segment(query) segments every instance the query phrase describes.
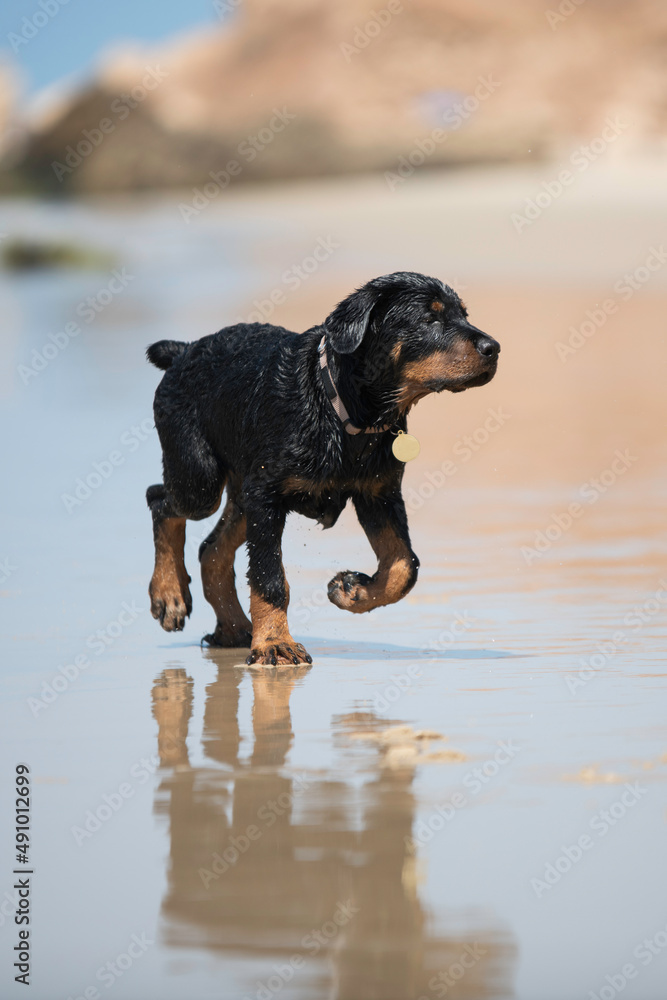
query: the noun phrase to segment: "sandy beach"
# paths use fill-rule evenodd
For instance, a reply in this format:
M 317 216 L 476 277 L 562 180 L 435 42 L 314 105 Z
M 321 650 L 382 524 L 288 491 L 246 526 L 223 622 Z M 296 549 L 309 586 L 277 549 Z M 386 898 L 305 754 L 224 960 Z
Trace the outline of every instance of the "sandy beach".
M 666 880 L 661 858 L 666 816 L 667 732 L 659 695 L 664 693 L 667 607 L 665 428 L 667 261 L 665 172 L 654 163 L 609 161 L 589 169 L 558 198 L 537 200 L 558 166 L 416 173 L 393 191 L 383 176 L 236 189 L 218 196 L 186 224 L 178 207 L 193 199 L 190 189 L 169 196 L 3 205 L 3 231 L 70 240 L 112 252 L 127 279 L 119 292 L 108 292 L 112 271 L 52 271 L 0 276 L 4 362 L 0 391 L 5 419 L 2 566 L 0 582 L 6 625 L 2 727 L 7 766 L 2 792 L 11 799 L 10 766 L 29 763 L 33 786 L 36 975 L 33 998 L 114 996 L 114 1000 L 236 998 L 424 1000 L 442 996 L 531 1000 L 603 996 L 605 986 L 641 1000 L 663 996 Z M 376 274 L 413 269 L 441 277 L 462 293 L 473 323 L 502 343 L 498 375 L 487 387 L 422 401 L 409 420 L 422 452 L 406 469 L 405 488 L 413 543 L 422 565 L 418 586 L 401 604 L 349 617 L 326 601 L 326 582 L 341 568 L 373 572 L 372 551 L 349 509 L 330 532 L 294 515 L 284 545 L 292 631 L 314 656 L 312 669 L 248 670 L 242 652 L 201 649 L 214 617 L 201 592 L 195 550 L 212 522 L 188 525 L 186 562 L 193 581 L 194 610 L 183 634 L 163 634 L 147 608 L 153 544 L 144 488 L 160 479 L 160 452 L 150 415 L 158 373 L 144 362 L 145 345 L 162 338 L 195 339 L 240 319 L 264 318 L 300 331 L 323 319 L 340 298 Z M 11 866 L 13 831 L 4 825 L 0 946 L 7 962 L 15 942 Z M 248 600 L 243 553 L 236 564 L 242 603 Z M 531 202 L 540 210 L 527 225 L 516 223 Z

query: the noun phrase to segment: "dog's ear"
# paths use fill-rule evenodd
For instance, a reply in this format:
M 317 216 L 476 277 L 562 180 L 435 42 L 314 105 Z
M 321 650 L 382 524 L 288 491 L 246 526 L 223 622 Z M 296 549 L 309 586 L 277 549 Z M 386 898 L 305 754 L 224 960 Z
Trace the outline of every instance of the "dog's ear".
M 352 353 L 361 343 L 366 333 L 369 324 L 371 313 L 378 300 L 380 293 L 380 289 L 372 287 L 372 283 L 369 283 L 338 304 L 338 305 L 325 321 L 324 329 L 332 347 L 336 352 L 344 354 Z

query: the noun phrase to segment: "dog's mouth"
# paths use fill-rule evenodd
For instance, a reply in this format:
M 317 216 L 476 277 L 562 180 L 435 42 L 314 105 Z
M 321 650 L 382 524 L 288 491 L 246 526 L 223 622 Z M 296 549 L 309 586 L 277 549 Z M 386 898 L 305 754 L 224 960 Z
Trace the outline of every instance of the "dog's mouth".
M 443 390 L 447 390 L 451 392 L 462 392 L 469 388 L 480 387 L 491 381 L 495 374 L 495 367 L 493 370 L 484 372 L 478 375 L 461 383 L 452 385 L 451 383 L 443 386 Z
M 401 411 L 407 406 L 412 406 L 420 399 L 432 393 L 440 393 L 444 391 L 455 393 L 463 392 L 467 389 L 483 386 L 490 382 L 496 373 L 497 364 L 495 359 L 472 375 L 468 373 L 453 377 L 451 372 L 448 377 L 439 374 L 435 377 L 410 381 L 403 387 L 399 402 Z
M 444 391 L 448 391 L 454 393 L 461 392 L 471 388 L 480 387 L 490 382 L 496 373 L 497 367 L 495 364 L 493 366 L 482 372 L 471 377 L 453 380 L 442 380 L 432 386 L 431 391 L 438 393 Z

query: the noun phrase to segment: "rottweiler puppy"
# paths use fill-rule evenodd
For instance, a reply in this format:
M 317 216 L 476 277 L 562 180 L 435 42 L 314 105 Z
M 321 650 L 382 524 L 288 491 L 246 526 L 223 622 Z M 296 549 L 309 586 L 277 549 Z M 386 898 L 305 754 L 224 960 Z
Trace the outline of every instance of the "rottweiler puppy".
M 163 452 L 164 483 L 149 487 L 146 500 L 152 512 L 156 559 L 149 590 L 152 613 L 166 631 L 181 631 L 192 607 L 184 556 L 186 519 L 201 520 L 218 510 L 224 488 L 228 493 L 222 516 L 199 550 L 204 594 L 218 617 L 214 632 L 203 639 L 212 646 L 251 647 L 247 662 L 269 665 L 312 662 L 304 647 L 291 637 L 287 621 L 289 590 L 282 561 L 281 541 L 287 514 L 294 510 L 330 528 L 350 499 L 379 563 L 373 576 L 348 570 L 337 574 L 328 585 L 328 597 L 337 607 L 357 614 L 399 601 L 416 583 L 419 561 L 412 550 L 401 488 L 404 466 L 391 449 L 398 434 L 406 432 L 408 410 L 426 394 L 444 391 L 458 392 L 490 382 L 496 370 L 500 344 L 469 323 L 465 306 L 453 289 L 434 278 L 411 272 L 399 272 L 374 279 L 342 301 L 321 325 L 299 334 L 268 324 L 238 324 L 192 343 L 161 341 L 148 347 L 147 358 L 165 373 L 154 396 L 155 421 Z M 237 548 L 248 543 L 251 624 L 241 607 L 235 589 L 234 557 Z

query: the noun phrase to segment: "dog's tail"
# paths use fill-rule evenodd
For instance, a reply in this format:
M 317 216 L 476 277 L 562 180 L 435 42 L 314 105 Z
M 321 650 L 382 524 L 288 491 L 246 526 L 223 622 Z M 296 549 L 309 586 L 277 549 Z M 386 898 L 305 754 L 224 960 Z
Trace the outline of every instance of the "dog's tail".
M 172 364 L 174 360 L 183 354 L 189 345 L 184 342 L 169 340 L 162 340 L 149 346 L 146 352 L 147 359 L 158 368 L 162 370 L 167 370 Z

